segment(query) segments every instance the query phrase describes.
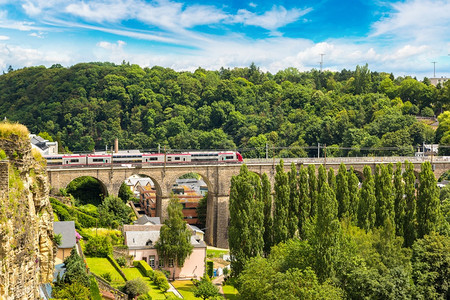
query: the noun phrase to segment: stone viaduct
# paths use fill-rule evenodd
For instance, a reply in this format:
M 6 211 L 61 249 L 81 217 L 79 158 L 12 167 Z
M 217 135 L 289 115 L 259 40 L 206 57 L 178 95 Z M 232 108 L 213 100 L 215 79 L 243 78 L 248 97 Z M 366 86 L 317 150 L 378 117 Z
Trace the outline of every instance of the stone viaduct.
M 73 167 L 56 167 L 48 168 L 49 181 L 53 190 L 64 188 L 74 179 L 84 176 L 90 176 L 98 180 L 102 185 L 106 194 L 117 195 L 121 184 L 133 174 L 144 175 L 151 178 L 155 186 L 157 198 L 157 215 L 163 219 L 167 217 L 167 207 L 173 185 L 179 177 L 187 173 L 193 172 L 201 175 L 208 187 L 207 220 L 205 239 L 209 244 L 219 247 L 228 248 L 227 230 L 228 224 L 228 206 L 231 176 L 239 174 L 241 164 L 225 164 L 205 164 L 187 165 L 183 164 L 140 166 L 121 165 Z M 347 157 L 343 158 L 308 158 L 284 159 L 285 170 L 289 172 L 291 163 L 295 163 L 298 169 L 303 165 L 318 165 L 322 164 L 337 171 L 341 163 L 346 164 L 347 168 L 353 167 L 356 173 L 362 174 L 363 167 L 368 164 L 374 171 L 377 164 L 382 164 L 409 161 L 414 164 L 416 175 L 420 172 L 421 162 L 431 161 L 436 178 L 440 177 L 444 172 L 450 169 L 450 157 L 374 157 L 352 158 Z M 275 175 L 275 168 L 280 159 L 245 160 L 250 171 L 260 174 L 267 173 L 273 186 Z

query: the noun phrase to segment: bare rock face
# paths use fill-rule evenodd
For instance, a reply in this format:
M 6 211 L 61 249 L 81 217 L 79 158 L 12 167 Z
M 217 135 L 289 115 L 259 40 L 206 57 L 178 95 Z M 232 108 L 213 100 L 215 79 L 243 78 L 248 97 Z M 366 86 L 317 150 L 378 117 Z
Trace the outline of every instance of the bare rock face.
M 2 125 L 0 125 L 0 149 L 4 150 L 8 160 L 0 160 L 0 299 L 39 299 L 38 286 L 42 283 L 51 282 L 53 278 L 54 260 L 56 248 L 53 242 L 53 213 L 49 199 L 49 188 L 44 161 L 40 156 L 32 151 L 30 142 L 26 134 L 8 134 L 2 133 Z

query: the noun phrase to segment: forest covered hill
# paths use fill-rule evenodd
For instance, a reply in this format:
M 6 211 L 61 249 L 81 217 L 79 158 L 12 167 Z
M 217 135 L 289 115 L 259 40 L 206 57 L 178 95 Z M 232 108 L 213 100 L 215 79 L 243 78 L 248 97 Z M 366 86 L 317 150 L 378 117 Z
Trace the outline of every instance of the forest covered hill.
M 414 146 L 434 142 L 450 145 L 450 112 L 446 112 L 450 102 L 450 82 L 434 88 L 425 77 L 423 82 L 407 77 L 394 78 L 392 74 L 372 72 L 365 66 L 357 66 L 354 71 L 346 70 L 335 72 L 314 70 L 303 73 L 291 67 L 275 74 L 265 73 L 252 63 L 251 67 L 210 71 L 199 68 L 193 72 L 179 72 L 163 67 L 142 68 L 137 65 L 104 63 L 81 63 L 68 68 L 57 65 L 48 68 L 41 66 L 13 70 L 0 76 L 0 117 L 25 124 L 31 131 L 56 140 L 67 151 L 90 151 L 112 145 L 114 138 L 118 138 L 122 149 L 138 148 L 143 149 L 155 148 L 160 144 L 172 149 L 240 149 L 246 157 L 264 156 L 266 142 L 280 157 L 313 155 L 318 151 L 307 146 L 316 147 L 318 143 L 332 146 L 328 155 L 412 155 Z M 440 126 L 435 132 L 430 125 L 417 120 L 416 116 L 439 116 Z M 353 149 L 336 150 L 339 146 Z

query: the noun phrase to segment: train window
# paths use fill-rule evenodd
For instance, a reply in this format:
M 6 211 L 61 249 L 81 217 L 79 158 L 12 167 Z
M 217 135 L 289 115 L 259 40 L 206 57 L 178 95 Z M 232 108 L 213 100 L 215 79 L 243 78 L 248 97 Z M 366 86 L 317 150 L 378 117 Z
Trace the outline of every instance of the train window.
M 95 158 L 94 157 L 93 162 L 103 162 L 103 159 L 101 158 Z
M 226 159 L 233 159 L 235 157 L 231 156 L 226 156 Z
M 70 161 L 71 163 L 75 162 L 79 162 L 79 159 L 71 159 Z
M 153 161 L 158 160 L 158 157 L 150 157 L 150 160 Z
M 172 161 L 171 157 L 169 157 L 168 156 L 167 161 L 171 162 L 169 161 Z
M 175 157 L 174 160 L 179 161 L 180 159 L 180 157 Z

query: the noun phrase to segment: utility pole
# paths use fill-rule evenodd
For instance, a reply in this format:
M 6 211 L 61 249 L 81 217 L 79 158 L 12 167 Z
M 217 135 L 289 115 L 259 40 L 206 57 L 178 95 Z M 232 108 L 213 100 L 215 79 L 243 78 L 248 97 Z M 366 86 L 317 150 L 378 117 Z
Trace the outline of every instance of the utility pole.
M 434 61 L 432 62 L 434 66 L 434 74 L 433 78 L 436 78 L 435 69 L 436 62 Z
M 318 159 L 320 156 L 320 143 L 318 143 L 317 149 L 317 153 L 318 157 L 317 155 Z
M 320 54 L 321 58 L 320 65 L 320 72 L 322 72 L 323 68 L 323 56 L 326 54 Z
M 265 146 L 266 150 L 265 148 L 266 152 L 266 159 L 268 159 L 268 143 L 266 143 L 266 148 Z

